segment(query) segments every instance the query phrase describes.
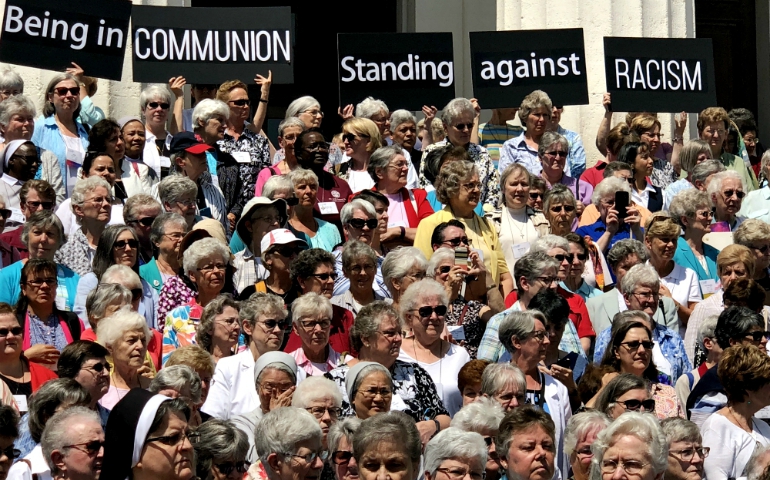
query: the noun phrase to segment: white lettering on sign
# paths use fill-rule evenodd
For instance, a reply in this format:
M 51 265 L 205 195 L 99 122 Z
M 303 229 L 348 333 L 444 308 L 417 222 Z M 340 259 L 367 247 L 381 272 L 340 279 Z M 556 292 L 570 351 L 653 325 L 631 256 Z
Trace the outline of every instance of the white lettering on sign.
M 453 61 L 442 61 L 437 64 L 432 61 L 419 61 L 419 55 L 409 53 L 406 60 L 397 65 L 392 62 L 370 62 L 366 63 L 361 59 L 350 56 L 343 57 L 340 63 L 341 68 L 348 74 L 340 78 L 344 83 L 358 81 L 365 82 L 426 80 L 438 80 L 440 86 L 445 87 L 453 85 Z
M 17 6 L 8 6 L 8 11 L 4 25 L 4 31 L 8 33 L 18 33 L 23 32 L 30 36 L 56 39 L 59 38 L 64 41 L 71 40 L 70 47 L 75 50 L 80 50 L 84 48 L 87 40 L 89 25 L 79 22 L 70 25 L 64 20 L 51 19 L 48 11 L 44 12 L 44 18 L 32 15 L 27 16 L 24 20 L 24 13 L 23 9 Z
M 255 61 L 291 62 L 291 42 L 290 31 L 216 30 L 203 31 L 190 29 L 181 31 L 172 29 L 153 28 L 151 32 L 147 27 L 140 27 L 134 33 L 134 53 L 140 60 L 212 61 L 226 62 Z
M 698 92 L 704 90 L 702 75 L 702 62 L 697 60 L 688 61 L 682 60 L 667 60 L 659 59 L 639 60 L 629 60 L 617 58 L 615 62 L 615 89 L 654 90 L 691 91 Z
M 561 77 L 571 75 L 578 76 L 582 74 L 577 65 L 581 58 L 574 53 L 569 56 L 554 58 L 546 57 L 538 59 L 536 53 L 532 52 L 529 61 L 524 59 L 508 60 L 500 60 L 496 65 L 491 61 L 481 61 L 481 68 L 480 77 L 485 80 L 499 80 L 499 85 L 504 86 L 511 85 L 516 78 L 521 79 L 539 77 L 557 76 Z

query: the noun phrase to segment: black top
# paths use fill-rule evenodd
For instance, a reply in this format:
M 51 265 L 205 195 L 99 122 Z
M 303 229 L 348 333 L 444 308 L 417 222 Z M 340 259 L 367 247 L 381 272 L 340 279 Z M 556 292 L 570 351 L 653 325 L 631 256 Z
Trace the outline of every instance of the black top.
M 32 388 L 31 381 L 22 383 L 12 380 L 5 376 L 0 373 L 0 379 L 6 383 L 12 395 L 23 395 L 28 397 L 32 395 Z

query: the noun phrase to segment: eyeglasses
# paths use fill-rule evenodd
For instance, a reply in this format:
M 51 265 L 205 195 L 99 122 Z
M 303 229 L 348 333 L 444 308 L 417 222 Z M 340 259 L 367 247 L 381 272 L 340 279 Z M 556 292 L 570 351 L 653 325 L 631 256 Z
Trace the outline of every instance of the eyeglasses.
M 398 337 L 402 336 L 402 334 L 400 330 L 390 330 L 382 332 L 378 331 L 374 332 L 383 336 L 388 340 L 392 340 Z
M 706 128 L 708 129 L 704 129 L 704 133 L 712 135 L 724 136 L 727 132 L 723 129 L 719 129 L 713 130 L 715 129 Z
M 564 151 L 548 151 L 550 152 L 545 152 L 545 154 L 551 157 L 558 157 L 565 158 L 568 156 L 568 152 Z
M 54 206 L 54 202 L 52 201 L 27 201 L 26 204 L 29 209 L 34 210 L 35 210 L 41 206 L 42 206 L 44 210 L 52 210 Z
M 443 266 L 439 267 L 439 273 L 442 274 L 446 274 L 450 272 L 452 267 L 448 265 Z
M 450 468 L 437 468 L 437 471 L 445 474 L 449 478 L 453 480 L 463 480 L 468 474 L 472 480 L 484 480 L 486 477 L 486 471 L 479 472 L 475 472 L 457 467 L 452 467 Z
M 43 279 L 37 279 L 26 281 L 26 284 L 30 285 L 37 288 L 41 287 L 44 284 L 54 287 L 58 284 L 58 280 L 55 278 L 47 278 Z
M 174 203 L 187 207 L 193 207 L 196 205 L 196 201 L 194 200 L 178 200 Z
M 313 452 L 303 455 L 294 454 L 290 453 L 283 453 L 284 456 L 298 458 L 303 459 L 306 463 L 311 464 L 315 461 L 316 458 L 320 458 L 324 462 L 328 456 L 328 452 L 324 451 L 320 451 L 318 452 Z
M 273 330 L 278 326 L 283 330 L 287 329 L 290 325 L 292 323 L 288 320 L 267 319 L 269 320 L 257 321 L 254 323 L 259 323 L 264 325 L 267 329 L 267 331 Z
M 8 337 L 9 333 L 14 335 L 15 336 L 21 336 L 23 333 L 23 328 L 19 326 L 20 327 L 14 327 L 9 329 L 7 328 L 0 328 L 0 338 L 4 338 Z
M 714 214 L 714 212 L 710 210 L 705 210 L 707 211 L 700 211 L 695 213 L 700 217 L 705 219 L 712 218 Z
M 710 447 L 698 447 L 696 448 L 691 448 L 675 451 L 669 449 L 669 455 L 674 457 L 681 461 L 686 462 L 691 462 L 694 458 L 696 452 L 701 459 L 705 459 L 709 455 L 710 451 Z
M 751 337 L 751 339 L 755 342 L 760 342 L 765 338 L 770 338 L 770 332 L 762 331 L 755 331 L 753 332 L 749 332 L 745 334 L 744 333 L 744 337 Z
M 286 258 L 292 257 L 298 253 L 297 248 L 290 246 L 284 245 L 286 246 L 281 246 L 277 248 L 274 248 L 269 251 L 272 253 L 276 253 Z
M 0 215 L 4 220 L 9 218 L 11 216 L 12 212 L 8 209 L 0 209 Z
M 462 236 L 464 237 L 457 237 L 452 239 L 448 239 L 443 241 L 442 244 L 448 244 L 452 245 L 452 247 L 456 248 L 460 246 L 461 245 L 470 245 L 471 241 L 467 236 Z
M 197 269 L 199 272 L 204 273 L 208 273 L 216 271 L 216 270 L 221 271 L 226 271 L 227 265 L 220 263 L 221 264 L 216 264 L 206 265 Z
M 299 201 L 300 200 L 296 197 L 292 197 L 288 198 L 284 198 L 284 200 L 287 204 L 289 206 L 294 206 L 298 205 Z
M 112 369 L 108 363 L 96 363 L 92 365 L 87 367 L 82 368 L 92 370 L 98 373 L 101 373 L 106 370 L 108 372 Z M 2 334 L 2 332 L 0 329 L 0 334 Z
M 316 326 L 320 326 L 322 330 L 329 328 L 331 323 L 331 319 L 324 319 L 322 320 L 304 320 L 300 321 L 300 324 L 305 331 L 311 331 L 315 330 Z
M 146 105 L 151 109 L 157 109 L 159 106 L 162 110 L 166 110 L 169 109 L 170 105 L 169 103 L 163 102 L 150 102 Z
M 292 384 L 277 385 L 269 384 L 260 384 L 262 383 L 256 385 L 265 392 L 270 392 L 275 391 L 280 394 L 284 393 L 296 385 Z
M 155 442 L 159 442 L 169 446 L 175 446 L 181 444 L 186 438 L 193 445 L 197 444 L 200 439 L 200 433 L 188 431 L 180 431 L 180 432 L 170 435 L 147 438 L 145 443 Z
M 624 406 L 626 410 L 633 411 L 638 411 L 641 409 L 646 412 L 650 412 L 654 411 L 655 407 L 655 400 L 653 399 L 640 400 L 636 399 L 631 399 L 624 401 L 615 401 Z
M 469 131 L 473 129 L 474 125 L 473 123 L 468 123 L 464 124 L 461 124 L 453 125 L 453 129 L 454 128 L 459 131 L 463 131 L 467 130 Z
M 80 91 L 80 87 L 72 87 L 70 88 L 64 87 L 53 88 L 53 92 L 57 95 L 61 97 L 65 97 L 68 93 L 72 95 L 73 96 L 79 96 Z
M 40 163 L 40 159 L 38 155 L 25 155 L 15 154 L 11 156 L 13 157 L 11 158 L 18 158 L 23 160 L 27 163 L 30 164 Z
M 310 407 L 304 408 L 311 414 L 318 419 L 322 419 L 326 412 L 328 412 L 331 418 L 335 418 L 339 417 L 342 413 L 342 409 L 335 407 L 319 407 Z
M 361 393 L 365 398 L 370 399 L 374 399 L 378 395 L 383 398 L 387 398 L 392 396 L 392 391 L 387 388 L 376 389 L 378 388 L 373 388 L 368 390 L 359 390 L 358 393 Z
M 330 146 L 330 143 L 326 142 L 319 142 L 311 144 L 310 144 L 304 147 L 307 151 L 311 152 L 321 150 L 329 150 Z
M 359 275 L 362 271 L 369 272 L 374 272 L 375 270 L 375 266 L 371 264 L 367 264 L 362 266 L 360 265 L 355 265 L 350 268 L 350 273 L 354 275 Z
M 329 273 L 311 274 L 310 276 L 314 277 L 324 282 L 329 280 L 330 277 L 334 282 L 338 278 L 338 274 L 335 272 L 331 272 L 333 273 Z
M 250 100 L 248 99 L 240 99 L 236 100 L 232 100 L 228 102 L 236 106 L 242 107 L 250 104 Z
M 332 461 L 337 465 L 343 465 L 348 464 L 353 457 L 353 452 L 347 451 L 336 451 L 332 453 Z
M 128 246 L 133 249 L 137 249 L 139 244 L 137 240 L 133 239 L 128 239 L 130 240 L 118 240 L 113 243 L 113 247 L 117 249 L 125 249 L 127 245 Z
M 551 276 L 545 277 L 547 276 L 540 276 L 542 277 L 537 277 L 537 280 L 539 280 L 548 286 L 552 285 L 554 283 L 558 282 L 559 278 L 555 276 Z
M 468 191 L 473 191 L 482 189 L 481 188 L 481 184 L 478 182 L 471 182 L 473 183 L 462 184 L 462 187 Z
M 137 223 L 142 225 L 146 227 L 150 227 L 154 221 L 156 217 L 145 217 L 140 219 L 131 220 L 127 223 Z
M 529 336 L 529 338 L 533 338 L 537 340 L 539 344 L 540 343 L 544 343 L 543 342 L 546 336 L 548 336 L 548 332 L 544 330 L 533 331 Z
M 423 271 L 419 272 L 413 273 L 407 273 L 405 276 L 410 278 L 414 280 L 421 280 L 425 278 L 426 278 L 426 273 Z
M 370 230 L 374 230 L 378 225 L 378 219 L 368 219 L 366 220 L 355 218 L 348 220 L 348 225 L 356 229 L 363 229 L 366 225 Z
M 438 317 L 445 316 L 447 311 L 447 307 L 443 305 L 438 305 L 434 307 L 432 306 L 424 306 L 417 309 L 411 311 L 417 311 L 421 318 L 430 318 L 434 311 Z
M 391 168 L 397 170 L 402 170 L 409 167 L 407 162 L 400 162 L 396 164 L 391 164 L 387 165 L 387 168 Z
M 114 201 L 114 197 L 110 196 L 106 196 L 108 197 L 99 197 L 86 200 L 86 202 L 88 202 L 98 206 L 99 205 L 110 204 Z
M 621 461 L 619 462 L 611 460 L 603 460 L 601 467 L 602 473 L 607 473 L 609 474 L 614 473 L 619 466 L 629 475 L 634 475 L 639 474 L 644 467 L 649 465 L 649 463 L 643 463 L 635 460 Z
M 544 195 L 543 193 L 535 192 L 531 192 L 530 191 L 529 196 L 531 200 L 536 200 L 544 197 Z
M 592 457 L 593 453 L 590 445 L 588 445 L 576 451 L 577 456 L 588 457 Z
M 130 290 L 132 294 L 132 301 L 136 301 L 140 300 L 143 296 L 143 289 L 141 288 L 135 288 Z
M 219 464 L 214 464 L 218 470 L 222 475 L 227 476 L 234 470 L 241 474 L 246 473 L 251 465 L 249 461 L 241 461 L 237 462 L 230 462 Z
M 81 451 L 91 457 L 97 455 L 104 445 L 105 441 L 95 440 L 90 442 L 68 445 L 66 445 L 62 448 L 74 448 Z
M 280 225 L 285 222 L 285 218 L 281 216 L 265 215 L 267 216 L 256 217 L 252 217 L 252 222 L 261 221 L 265 222 L 271 225 L 277 224 Z
M 354 142 L 356 138 L 370 138 L 369 135 L 363 134 L 359 135 L 352 133 L 347 133 L 342 135 L 342 140 L 349 142 L 347 143 L 352 143 Z
M 323 118 L 324 117 L 324 113 L 322 111 L 315 109 L 310 109 L 302 112 L 308 114 L 312 116 L 319 116 Z
M 633 341 L 619 343 L 629 349 L 630 351 L 634 351 L 638 350 L 641 345 L 646 350 L 650 350 L 654 347 L 654 343 L 651 341 L 640 341 L 637 340 Z
M 173 240 L 176 241 L 180 240 L 184 238 L 185 234 L 180 232 L 175 232 L 171 233 L 167 233 L 169 234 L 164 233 L 162 236 L 168 237 Z
M 13 460 L 20 457 L 22 453 L 21 450 L 13 448 L 13 446 L 11 446 L 1 451 L 3 452 L 1 453 L 8 458 L 8 459 Z
M 553 213 L 558 213 L 562 211 L 562 210 L 567 213 L 573 212 L 575 209 L 575 207 L 571 205 L 562 205 L 560 206 L 554 206 L 550 207 L 550 211 Z
M 569 263 L 573 263 L 575 258 L 576 258 L 580 261 L 585 261 L 588 259 L 589 255 L 584 253 L 582 254 L 576 254 L 572 253 L 570 254 L 566 254 L 565 257 L 569 262 Z
M 734 195 L 739 199 L 741 199 L 745 196 L 745 192 L 744 192 L 740 190 L 735 190 L 729 189 L 731 190 L 726 190 L 722 192 L 722 193 L 725 198 L 725 199 L 730 198 Z

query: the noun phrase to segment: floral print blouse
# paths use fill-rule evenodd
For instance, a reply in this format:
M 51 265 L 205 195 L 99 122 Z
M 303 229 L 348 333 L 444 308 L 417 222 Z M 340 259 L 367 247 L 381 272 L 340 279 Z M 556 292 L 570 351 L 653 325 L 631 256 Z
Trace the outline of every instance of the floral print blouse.
M 230 154 L 238 160 L 241 152 L 248 154 L 250 161 L 249 163 L 238 161 L 239 172 L 243 188 L 239 191 L 240 197 L 239 205 L 245 205 L 252 198 L 258 174 L 264 168 L 271 166 L 268 140 L 262 135 L 254 132 L 247 128 L 245 128 L 237 140 L 231 135 L 225 132 L 223 140 L 218 142 L 220 150 Z

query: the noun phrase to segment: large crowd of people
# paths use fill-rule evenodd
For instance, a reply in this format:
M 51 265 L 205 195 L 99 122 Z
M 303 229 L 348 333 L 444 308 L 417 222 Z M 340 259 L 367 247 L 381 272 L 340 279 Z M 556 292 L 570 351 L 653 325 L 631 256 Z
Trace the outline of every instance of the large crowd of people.
M 0 73 L 0 117 L 3 167 L 0 202 L 0 479 L 143 480 L 466 480 L 661 480 L 770 480 L 770 328 L 770 155 L 757 140 L 757 125 L 749 110 L 709 107 L 698 114 L 696 139 L 685 141 L 686 115 L 678 115 L 672 143 L 664 142 L 656 112 L 632 112 L 614 126 L 609 93 L 595 144 L 604 159 L 589 168 L 581 136 L 559 125 L 563 109 L 539 89 L 526 96 L 518 107 L 494 110 L 490 122 L 479 124 L 481 107 L 475 99 L 454 98 L 441 110 L 426 105 L 423 120 L 371 97 L 337 110 L 343 121 L 341 132 L 324 131 L 324 111 L 314 97 L 299 97 L 288 106 L 274 145 L 264 131 L 272 77 L 257 76 L 258 105 L 251 105 L 247 85 L 238 80 L 192 87 L 194 109 L 184 110 L 183 77 L 143 90 L 134 116 L 109 120 L 89 99 L 91 80 L 78 68 L 52 77 L 39 110 L 24 94 L 23 80 L 10 69 Z

